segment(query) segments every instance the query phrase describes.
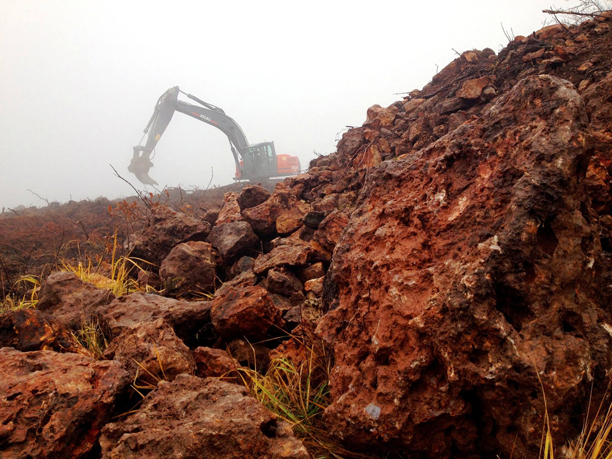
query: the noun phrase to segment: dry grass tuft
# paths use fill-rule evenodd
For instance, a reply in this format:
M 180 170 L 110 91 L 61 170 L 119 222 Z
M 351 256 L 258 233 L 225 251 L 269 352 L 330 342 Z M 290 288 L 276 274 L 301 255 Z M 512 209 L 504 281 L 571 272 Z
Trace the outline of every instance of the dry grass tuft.
M 372 458 L 372 456 L 351 452 L 342 447 L 328 435 L 322 420 L 323 411 L 330 403 L 329 374 L 333 365 L 333 357 L 322 342 L 312 337 L 305 339 L 292 336 L 299 344 L 303 351 L 299 357 L 280 356 L 272 359 L 265 374 L 252 369 L 242 368 L 237 370 L 243 383 L 257 400 L 282 419 L 291 424 L 295 433 L 306 445 L 313 457 L 324 459 Z

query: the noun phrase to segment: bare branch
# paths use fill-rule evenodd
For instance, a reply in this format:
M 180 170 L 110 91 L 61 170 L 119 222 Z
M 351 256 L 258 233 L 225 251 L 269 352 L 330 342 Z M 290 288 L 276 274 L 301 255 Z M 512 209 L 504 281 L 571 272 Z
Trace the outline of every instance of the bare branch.
M 147 207 L 150 210 L 152 210 L 152 206 L 148 199 L 146 197 L 141 191 L 137 189 L 126 179 L 119 174 L 115 168 L 111 164 L 110 166 L 113 170 L 116 176 L 125 182 L 134 190 L 137 195 L 143 202 Z
M 40 195 L 30 189 L 28 189 L 26 190 L 30 192 L 39 198 L 47 203 L 47 206 L 51 205 L 50 204 L 49 200 L 40 196 Z

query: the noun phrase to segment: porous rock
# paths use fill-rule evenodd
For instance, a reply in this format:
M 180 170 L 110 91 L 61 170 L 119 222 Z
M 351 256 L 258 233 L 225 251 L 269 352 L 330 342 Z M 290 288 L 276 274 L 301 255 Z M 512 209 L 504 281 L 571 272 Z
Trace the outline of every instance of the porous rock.
M 57 272 L 51 274 L 43 284 L 39 296 L 39 300 L 37 304 L 37 309 L 51 315 L 70 328 L 79 328 L 82 324 L 91 320 L 93 315 L 99 307 L 109 304 L 115 297 L 109 290 L 96 288 L 93 284 L 83 281 L 71 272 Z
M 223 377 L 224 380 L 234 382 L 240 381 L 235 371 L 241 367 L 240 363 L 228 354 L 225 350 L 206 347 L 199 347 L 194 350 L 194 357 L 197 367 L 197 376 L 204 378 L 207 377 Z
M 86 457 L 96 443 L 102 428 L 111 418 L 116 400 L 130 383 L 129 375 L 117 361 L 97 361 L 82 355 L 49 351 L 21 352 L 11 348 L 1 348 L 0 353 L 0 363 L 2 370 L 0 383 L 0 458 L 60 458 L 73 459 Z
M 267 277 L 267 290 L 273 293 L 277 293 L 289 297 L 294 293 L 298 291 L 302 291 L 304 287 L 301 282 L 294 274 L 287 270 L 282 268 L 277 269 L 269 269 Z
M 149 394 L 138 411 L 123 421 L 106 425 L 100 440 L 103 459 L 126 457 L 154 458 L 203 457 L 215 459 L 306 459 L 310 457 L 302 443 L 294 437 L 290 426 L 269 412 L 253 398 L 249 396 L 246 388 L 211 378 L 203 379 L 188 375 L 180 375 L 172 382 L 162 382 L 156 391 Z
M 399 448 L 405 453 L 437 457 L 488 452 L 517 457 L 537 457 L 545 410 L 554 419 L 553 438 L 571 438 L 579 433 L 583 420 L 575 421 L 574 413 L 584 411 L 590 389 L 601 395 L 608 383 L 603 370 L 610 367 L 610 316 L 598 304 L 600 246 L 596 219 L 592 215 L 583 182 L 589 158 L 587 119 L 583 101 L 569 82 L 546 75 L 525 78 L 500 98 L 481 117 L 466 123 L 420 152 L 384 164 L 371 174 L 333 257 L 323 292 L 328 313 L 319 321 L 317 332 L 334 347 L 335 365 L 331 375 L 332 403 L 324 413 L 331 433 L 353 445 L 381 450 Z
M 218 215 L 215 225 L 220 225 L 233 222 L 242 221 L 244 220 L 241 214 L 241 209 L 238 200 L 239 195 L 235 192 L 229 192 L 224 194 L 224 202 L 222 207 Z
M 265 188 L 260 185 L 248 185 L 241 191 L 238 197 L 238 203 L 241 210 L 248 209 L 259 205 L 263 203 L 270 197 L 270 193 Z

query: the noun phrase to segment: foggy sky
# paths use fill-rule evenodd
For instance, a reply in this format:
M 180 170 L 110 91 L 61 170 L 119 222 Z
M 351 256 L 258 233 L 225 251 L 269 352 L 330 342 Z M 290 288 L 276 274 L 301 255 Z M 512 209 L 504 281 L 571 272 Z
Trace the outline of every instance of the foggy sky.
M 435 74 L 464 50 L 490 48 L 497 52 L 508 43 L 501 26 L 517 35 L 526 35 L 540 28 L 548 16 L 540 12 L 552 4 L 547 0 L 440 0 L 436 2 L 392 1 L 361 2 L 351 1 L 186 1 L 0 0 L 0 208 L 47 204 L 26 190 L 30 189 L 50 201 L 64 202 L 104 196 L 111 199 L 133 195 L 131 188 L 112 173 L 111 164 L 138 188 L 144 188 L 127 169 L 134 145 L 139 143 L 158 97 L 172 85 L 220 107 L 240 124 L 250 142 L 275 141 L 277 153 L 297 155 L 305 169 L 315 153 L 331 153 L 345 127 L 362 125 L 368 107 L 375 104 L 386 106 L 403 97 L 396 94 L 422 88 Z M 150 175 L 163 187 L 205 188 L 214 170 L 213 185 L 231 184 L 235 168 L 227 139 L 220 131 L 177 112 L 157 147 Z M 569 6 L 564 0 L 558 6 Z

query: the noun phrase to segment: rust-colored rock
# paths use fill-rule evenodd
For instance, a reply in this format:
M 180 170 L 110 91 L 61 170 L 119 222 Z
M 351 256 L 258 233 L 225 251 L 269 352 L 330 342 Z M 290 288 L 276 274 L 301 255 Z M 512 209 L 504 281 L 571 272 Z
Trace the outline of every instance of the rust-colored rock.
M 162 318 L 151 322 L 138 323 L 126 328 L 118 337 L 114 338 L 104 353 L 104 358 L 119 361 L 130 374 L 132 381 L 137 381 L 137 385 L 156 385 L 159 380 L 172 380 L 179 374 L 185 373 L 193 374 L 196 368 L 194 359 L 189 349 L 176 335 L 173 329 Z
M 205 242 L 193 241 L 177 245 L 163 261 L 160 268 L 160 277 L 169 293 L 179 297 L 196 295 L 213 291 L 215 286 L 215 275 L 216 265 L 211 244 Z
M 247 256 L 243 256 L 237 260 L 232 266 L 229 272 L 230 280 L 246 272 L 252 271 L 253 267 L 254 267 L 255 259 L 251 257 Z
M 312 293 L 316 297 L 321 297 L 323 292 L 323 288 L 324 278 L 320 276 L 320 278 L 310 280 L 305 283 L 304 288 L 307 293 Z
M 206 326 L 210 324 L 210 313 L 211 303 L 202 301 L 189 301 L 167 298 L 152 294 L 134 293 L 117 299 L 107 306 L 99 310 L 99 316 L 101 321 L 114 337 L 118 336 L 130 326 L 145 322 L 151 322 L 162 318 L 171 325 L 178 337 L 182 339 L 188 346 L 193 347 L 203 341 L 214 341 L 215 335 L 208 336 L 203 332 L 212 331 Z
M 322 262 L 318 262 L 304 268 L 300 270 L 299 277 L 304 282 L 324 276 L 326 272 L 325 266 Z
M 252 343 L 242 338 L 238 338 L 231 341 L 227 346 L 227 351 L 231 357 L 243 365 L 251 368 L 263 373 L 267 370 L 270 362 L 270 358 L 269 356 L 271 349 L 261 344 Z
M 116 361 L 97 361 L 82 355 L 49 351 L 23 352 L 3 347 L 0 351 L 0 363 L 2 370 L 0 383 L 0 458 L 51 458 L 74 459 L 86 457 L 96 443 L 102 428 L 111 418 L 117 397 L 124 392 L 130 382 L 129 375 Z
M 0 347 L 12 347 L 21 351 L 51 350 L 59 352 L 77 352 L 81 351 L 74 338 L 64 325 L 52 316 L 33 309 L 23 309 L 15 311 L 10 311 L 0 314 Z
M 226 381 L 235 382 L 241 382 L 235 371 L 241 367 L 240 363 L 229 355 L 225 350 L 206 347 L 199 347 L 194 350 L 194 357 L 197 367 L 197 376 L 204 378 L 207 377 L 219 377 Z
M 82 324 L 91 320 L 93 315 L 99 307 L 109 304 L 115 297 L 110 291 L 97 288 L 93 285 L 79 279 L 73 272 L 56 272 L 49 276 L 42 286 L 37 307 L 41 311 L 51 315 L 70 328 L 79 328 Z
M 261 250 L 259 239 L 253 230 L 250 224 L 245 221 L 236 221 L 215 226 L 211 232 L 207 240 L 218 250 L 225 263 L 230 264 L 239 257 L 246 256 L 255 255 L 257 251 Z
M 292 273 L 283 268 L 279 269 L 269 269 L 267 277 L 267 287 L 268 291 L 289 297 L 295 292 L 303 290 L 303 283 Z
M 484 89 L 489 86 L 491 81 L 489 77 L 483 77 L 481 78 L 473 79 L 465 81 L 463 85 L 456 95 L 461 98 L 468 99 L 478 99 L 481 95 Z
M 223 206 L 220 211 L 217 219 L 215 225 L 220 225 L 233 222 L 242 221 L 244 220 L 241 214 L 241 209 L 238 201 L 239 197 L 238 193 L 232 192 L 227 192 L 224 197 L 224 202 Z
M 248 209 L 259 205 L 266 201 L 270 197 L 270 193 L 266 189 L 260 185 L 249 185 L 244 187 L 238 197 L 238 203 L 241 210 Z
M 203 379 L 188 375 L 181 375 L 172 382 L 162 382 L 156 391 L 149 394 L 138 411 L 123 421 L 106 425 L 100 440 L 103 459 L 134 457 L 155 459 L 203 457 L 215 459 L 306 459 L 310 457 L 302 443 L 294 437 L 290 426 L 273 415 L 253 398 L 249 396 L 246 388 L 211 378 Z
M 212 302 L 211 319 L 217 333 L 226 340 L 242 336 L 262 338 L 273 325 L 282 326 L 282 320 L 280 312 L 274 305 L 266 290 L 258 286 L 238 288 L 228 287 L 221 292 L 217 292 Z
M 389 128 L 393 126 L 393 122 L 398 111 L 397 107 L 393 105 L 387 108 L 384 108 L 379 105 L 374 105 L 367 110 L 367 118 L 364 125 L 372 125 L 378 127 Z
M 153 207 L 147 227 L 131 236 L 128 246 L 132 249 L 131 256 L 141 258 L 158 266 L 176 245 L 184 242 L 195 241 L 204 241 L 212 228 L 208 222 L 198 220 L 186 214 L 175 211 L 166 206 Z
M 298 267 L 305 266 L 312 251 L 309 245 L 300 241 L 293 241 L 287 240 L 282 245 L 278 245 L 270 252 L 257 258 L 253 270 L 256 274 L 260 274 L 271 268 L 293 266 Z
M 343 231 L 348 223 L 348 218 L 345 213 L 338 211 L 334 211 L 325 218 L 321 223 L 318 230 L 315 233 L 311 242 L 311 246 L 316 252 L 318 257 L 325 261 L 331 260 L 331 256 L 335 247 L 339 241 Z
M 327 307 L 333 309 L 319 322 L 318 333 L 334 346 L 336 361 L 331 380 L 333 404 L 324 412 L 331 432 L 348 443 L 380 450 L 398 448 L 405 454 L 423 454 L 429 457 L 449 457 L 452 449 L 459 454 L 485 453 L 531 457 L 538 454 L 545 409 L 541 385 L 546 393 L 548 414 L 555 419 L 553 437 L 566 439 L 578 434 L 582 420 L 575 424 L 574 413 L 583 411 L 591 386 L 600 395 L 608 384 L 604 371 L 610 367 L 610 315 L 598 306 L 598 265 L 602 260 L 596 219 L 590 209 L 583 182 L 589 158 L 587 122 L 584 103 L 570 82 L 543 75 L 524 79 L 481 115 L 417 154 L 387 163 L 372 172 L 335 254 L 323 289 Z

